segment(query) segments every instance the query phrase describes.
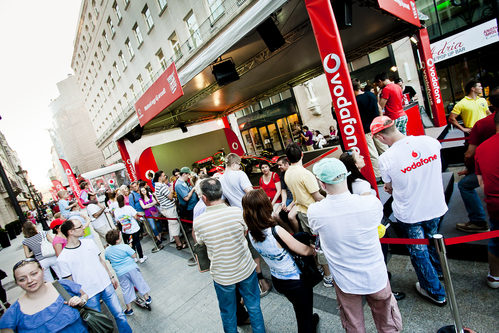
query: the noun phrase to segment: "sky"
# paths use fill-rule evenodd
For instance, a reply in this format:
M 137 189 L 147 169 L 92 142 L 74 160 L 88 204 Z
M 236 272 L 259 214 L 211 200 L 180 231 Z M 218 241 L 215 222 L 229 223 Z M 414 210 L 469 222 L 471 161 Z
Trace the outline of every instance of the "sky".
M 68 74 L 72 74 L 71 62 L 81 0 L 0 0 L 0 38 L 2 45 L 0 56 L 0 95 L 2 102 L 0 108 L 0 130 L 5 136 L 9 144 L 19 155 L 23 169 L 27 170 L 30 179 L 39 190 L 50 185 L 50 180 L 46 174 L 52 166 L 50 151 L 52 144 L 47 131 L 51 123 L 51 114 L 48 106 L 51 100 L 59 96 L 56 83 L 66 78 Z

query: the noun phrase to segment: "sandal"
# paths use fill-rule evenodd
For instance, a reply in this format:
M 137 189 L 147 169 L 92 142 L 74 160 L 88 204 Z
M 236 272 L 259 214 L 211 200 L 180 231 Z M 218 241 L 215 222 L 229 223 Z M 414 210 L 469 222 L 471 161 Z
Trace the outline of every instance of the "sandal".
M 182 245 L 178 245 L 177 244 L 176 249 L 180 251 L 181 250 L 187 248 L 187 244 L 185 243 L 180 244 Z

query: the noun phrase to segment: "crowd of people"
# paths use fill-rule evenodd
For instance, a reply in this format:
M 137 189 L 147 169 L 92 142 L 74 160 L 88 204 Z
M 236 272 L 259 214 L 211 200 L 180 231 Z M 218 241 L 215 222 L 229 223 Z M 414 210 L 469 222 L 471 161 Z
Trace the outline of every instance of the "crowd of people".
M 241 168 L 241 158 L 233 153 L 226 155 L 224 172 L 210 177 L 204 173 L 195 174 L 187 167 L 173 170 L 173 179 L 160 170 L 154 173 L 151 185 L 141 180 L 107 193 L 105 203 L 100 202 L 84 181 L 81 185 L 80 201 L 86 209 L 81 209 L 76 201 L 70 201 L 66 190 L 58 193 L 60 211 L 50 225 L 52 232 L 38 232 L 34 224 L 28 221 L 23 225 L 25 258 L 13 267 L 14 280 L 25 292 L 0 318 L 0 329 L 31 332 L 85 332 L 86 328 L 76 308 L 84 306 L 101 311 L 101 300 L 109 309 L 120 332 L 132 332 L 125 316 L 134 314 L 132 306 L 138 292 L 149 305 L 152 301 L 151 290 L 137 266 L 147 260 L 140 243 L 144 230 L 148 230 L 157 247 L 164 241 L 174 242 L 178 251 L 187 248 L 187 234 L 182 232 L 181 219 L 192 221 L 192 240 L 206 248 L 224 332 L 237 332 L 237 326 L 250 324 L 254 332 L 266 332 L 260 301 L 273 287 L 287 298 L 295 311 L 298 332 L 315 332 L 320 319 L 313 311 L 313 288 L 319 282 L 310 280 L 296 260 L 300 257 L 313 257 L 314 266 L 321 274 L 323 287 L 334 287 L 343 328 L 348 332 L 365 332 L 363 301 L 365 297 L 378 332 L 398 332 L 402 330 L 402 318 L 397 302 L 406 296 L 391 289 L 385 248 L 378 242 L 385 232 L 383 206 L 376 196 L 376 190 L 360 172 L 365 165 L 364 157 L 353 150 L 343 152 L 339 158 L 325 158 L 315 164 L 311 172 L 302 165 L 303 155 L 311 147 L 291 143 L 277 162 L 278 173 L 266 161 L 260 164 L 262 175 L 256 189 Z M 407 115 L 397 107 L 403 89 L 380 74 L 375 82 L 383 88 L 379 102 L 354 79 L 353 84 L 370 150 L 377 150 L 369 156 L 376 159 L 375 172 L 393 198 L 393 215 L 402 237 L 417 239 L 430 238 L 437 232 L 441 220 L 448 209 L 443 191 L 440 143 L 429 136 L 406 136 Z M 472 82 L 465 88 L 471 92 L 452 112 L 474 120 L 461 129 L 469 135 L 469 146 L 465 156 L 468 170 L 459 187 L 467 208 L 471 222 L 455 226 L 462 231 L 475 232 L 488 230 L 483 209 L 470 192 L 470 179 L 483 186 L 492 230 L 499 229 L 499 183 L 497 146 L 499 138 L 499 114 L 485 111 L 482 118 L 465 114 L 482 107 L 477 82 Z M 442 270 L 435 248 L 424 245 L 407 245 L 417 279 L 415 289 L 422 298 L 439 307 L 447 304 L 447 296 L 442 281 Z M 490 240 L 488 286 L 499 288 L 498 238 Z M 67 303 L 51 283 L 56 279 L 72 297 Z M 499 88 L 489 94 L 493 107 L 499 107 Z M 271 281 L 263 276 L 261 258 L 270 267 Z M 122 309 L 115 290 L 122 287 L 126 310 Z M 305 139 L 311 139 L 308 129 L 303 126 Z M 60 320 L 54 313 L 64 314 L 64 319 Z M 47 243 L 52 245 L 53 254 L 47 248 Z M 379 106 L 386 110 L 380 115 Z

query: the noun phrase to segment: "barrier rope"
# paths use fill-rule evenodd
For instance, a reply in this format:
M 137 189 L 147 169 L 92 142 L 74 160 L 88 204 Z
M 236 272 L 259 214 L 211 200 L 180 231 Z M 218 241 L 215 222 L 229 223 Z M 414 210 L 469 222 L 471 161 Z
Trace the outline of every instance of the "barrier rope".
M 462 140 L 467 141 L 468 139 L 468 137 L 460 137 L 456 138 L 451 138 L 438 140 L 440 143 L 445 142 L 460 141 Z
M 145 218 L 149 218 L 157 220 L 177 220 L 177 218 L 158 217 L 150 216 L 145 216 Z M 183 222 L 191 224 L 194 222 L 191 220 L 184 219 L 180 218 L 180 221 Z

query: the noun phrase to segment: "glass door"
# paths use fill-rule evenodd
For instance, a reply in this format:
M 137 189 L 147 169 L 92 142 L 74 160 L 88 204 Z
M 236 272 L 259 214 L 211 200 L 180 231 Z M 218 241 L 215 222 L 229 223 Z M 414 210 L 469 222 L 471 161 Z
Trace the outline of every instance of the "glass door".
M 270 137 L 274 152 L 280 151 L 284 150 L 283 149 L 282 141 L 280 136 L 279 129 L 277 128 L 275 123 L 271 124 L 270 123 L 267 127 L 270 135 Z
M 272 151 L 273 148 L 271 139 L 266 126 L 262 127 L 261 126 L 258 130 L 260 134 L 263 141 L 263 149 Z
M 250 131 L 248 130 L 242 132 L 243 141 L 246 148 L 247 153 L 250 154 L 256 154 L 256 147 Z

